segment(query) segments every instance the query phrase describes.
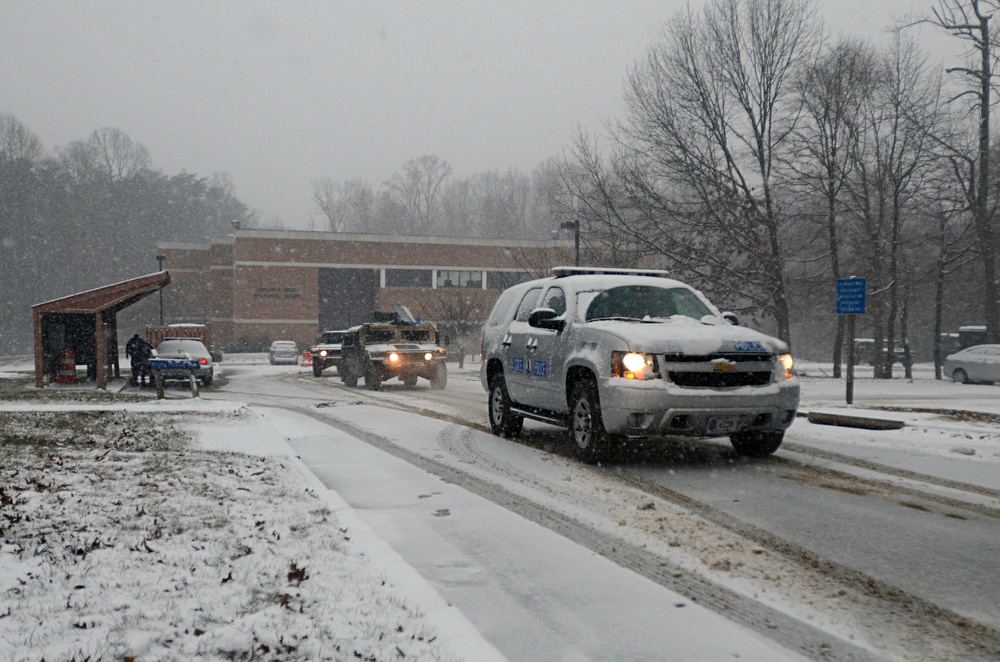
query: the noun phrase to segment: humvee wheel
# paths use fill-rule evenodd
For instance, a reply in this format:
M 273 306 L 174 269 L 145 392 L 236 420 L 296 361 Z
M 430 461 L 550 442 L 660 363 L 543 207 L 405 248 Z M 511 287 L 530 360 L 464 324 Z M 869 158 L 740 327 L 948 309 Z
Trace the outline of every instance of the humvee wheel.
M 365 368 L 364 380 L 365 378 L 365 386 L 367 390 L 376 391 L 381 389 L 381 384 L 383 380 L 383 370 L 377 365 L 372 364 Z

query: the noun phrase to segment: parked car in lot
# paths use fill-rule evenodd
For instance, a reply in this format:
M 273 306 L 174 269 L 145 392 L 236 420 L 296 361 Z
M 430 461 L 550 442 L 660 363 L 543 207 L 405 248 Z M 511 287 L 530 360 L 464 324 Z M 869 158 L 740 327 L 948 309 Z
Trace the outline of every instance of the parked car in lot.
M 270 365 L 285 364 L 292 364 L 294 365 L 298 363 L 298 349 L 297 344 L 293 341 L 284 341 L 278 340 L 271 343 L 268 353 L 268 357 Z
M 1000 345 L 994 344 L 986 344 L 970 347 L 950 355 L 946 359 L 944 365 L 944 373 L 955 381 L 962 383 L 980 382 L 991 383 L 1000 381 Z
M 214 365 L 212 357 L 206 346 L 199 340 L 191 338 L 167 338 L 160 343 L 154 351 L 154 358 L 191 359 L 198 361 L 199 367 L 193 374 L 200 381 L 203 386 L 207 386 L 212 383 L 214 376 Z M 162 371 L 164 380 L 188 379 L 188 371 Z
M 507 437 L 519 434 L 525 417 L 569 428 L 578 459 L 590 463 L 600 461 L 612 447 L 631 438 L 664 438 L 672 436 L 727 436 L 738 453 L 761 458 L 777 450 L 798 409 L 800 387 L 792 371 L 792 360 L 785 342 L 731 323 L 731 314 L 720 313 L 701 293 L 659 271 L 560 267 L 553 276 L 517 285 L 502 293 L 487 322 L 483 340 L 482 385 L 488 392 L 488 416 L 493 433 Z
M 854 342 L 854 361 L 855 365 L 867 364 L 868 365 L 874 365 L 875 361 L 875 343 L 874 339 L 868 338 L 857 338 Z M 893 352 L 893 362 L 898 363 L 905 364 L 905 348 L 898 342 L 894 345 Z M 888 343 L 883 340 L 883 354 L 888 353 Z
M 330 330 L 321 332 L 316 343 L 308 349 L 312 362 L 312 372 L 315 377 L 319 377 L 326 368 L 338 366 L 341 356 L 343 338 L 352 332 L 345 330 Z

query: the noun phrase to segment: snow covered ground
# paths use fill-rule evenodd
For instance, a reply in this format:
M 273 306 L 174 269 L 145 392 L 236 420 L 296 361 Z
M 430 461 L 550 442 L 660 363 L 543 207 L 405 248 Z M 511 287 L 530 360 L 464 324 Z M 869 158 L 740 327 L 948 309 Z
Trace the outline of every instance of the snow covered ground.
M 40 395 L 28 382 L 29 362 L 0 359 L 0 428 L 4 455 L 0 477 L 0 659 L 189 659 L 254 659 L 489 660 L 503 657 L 463 612 L 450 604 L 332 490 L 327 488 L 302 464 L 288 442 L 319 444 L 313 424 L 267 409 L 186 396 L 181 390 L 161 402 L 125 391 L 104 396 L 80 390 L 45 389 Z M 793 454 L 797 446 L 821 449 L 961 482 L 1000 489 L 1000 386 L 973 386 L 934 381 L 927 366 L 918 366 L 915 380 L 875 381 L 859 370 L 854 406 L 844 406 L 844 381 L 829 379 L 829 366 L 802 364 L 803 411 L 862 414 L 906 421 L 906 432 L 879 432 L 815 425 L 799 418 L 786 438 Z M 626 599 L 646 606 L 672 602 L 670 611 L 652 614 L 686 659 L 798 659 L 797 655 L 680 597 L 638 582 Z M 391 466 L 399 460 L 367 451 L 353 464 L 321 468 L 345 483 L 402 476 Z M 410 427 L 394 434 L 415 450 L 430 444 L 438 428 L 389 415 L 366 420 L 360 412 L 351 423 L 383 434 L 395 419 Z M 555 538 L 564 564 L 597 568 L 593 553 Z M 226 357 L 225 365 L 264 366 L 260 357 Z M 452 526 L 467 526 L 471 536 L 482 519 L 451 517 Z M 465 387 L 474 392 L 474 366 L 469 366 Z

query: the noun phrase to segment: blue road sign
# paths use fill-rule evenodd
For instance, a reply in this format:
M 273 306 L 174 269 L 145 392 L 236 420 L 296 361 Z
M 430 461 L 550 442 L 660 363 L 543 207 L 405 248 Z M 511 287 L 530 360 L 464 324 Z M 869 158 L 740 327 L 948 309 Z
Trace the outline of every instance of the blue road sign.
M 866 313 L 866 278 L 846 278 L 837 280 L 837 315 L 857 315 Z

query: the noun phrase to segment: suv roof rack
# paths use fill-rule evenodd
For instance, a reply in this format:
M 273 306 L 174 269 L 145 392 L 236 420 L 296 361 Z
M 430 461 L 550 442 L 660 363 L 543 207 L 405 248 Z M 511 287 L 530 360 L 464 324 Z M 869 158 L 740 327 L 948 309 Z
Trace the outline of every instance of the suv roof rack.
M 623 275 L 642 276 L 669 277 L 669 272 L 665 270 L 647 269 L 639 269 L 592 267 L 561 266 L 552 268 L 553 275 L 558 278 L 574 275 Z

